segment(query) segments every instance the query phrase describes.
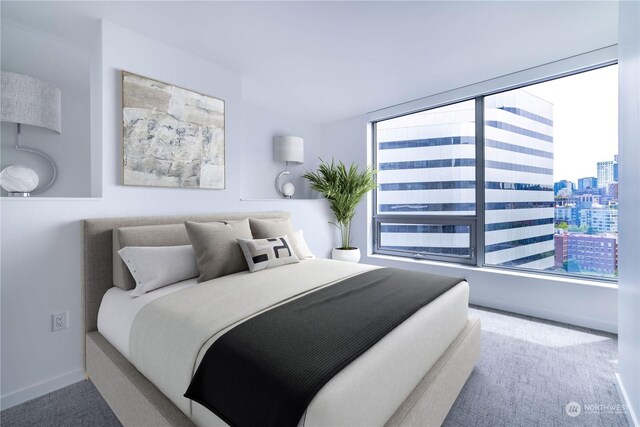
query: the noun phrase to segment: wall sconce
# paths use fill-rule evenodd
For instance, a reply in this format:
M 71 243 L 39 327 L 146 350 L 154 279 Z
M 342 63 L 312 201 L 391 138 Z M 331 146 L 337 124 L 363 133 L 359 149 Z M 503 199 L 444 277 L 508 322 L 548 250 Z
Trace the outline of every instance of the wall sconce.
M 4 122 L 17 123 L 17 142 L 15 146 L 15 150 L 36 154 L 49 162 L 53 170 L 52 179 L 48 184 L 36 190 L 39 180 L 34 170 L 24 166 L 16 165 L 5 168 L 0 174 L 0 185 L 7 191 L 9 196 L 18 197 L 28 197 L 33 193 L 39 193 L 49 188 L 57 178 L 57 167 L 51 158 L 46 154 L 38 150 L 21 146 L 21 124 L 46 128 L 61 133 L 61 91 L 51 83 L 44 82 L 29 76 L 1 71 L 1 119 Z
M 285 161 L 285 170 L 278 175 L 275 182 L 276 189 L 279 194 L 286 198 L 291 198 L 295 191 L 295 187 L 291 182 L 281 183 L 282 176 L 290 174 L 288 167 L 288 163 L 303 164 L 304 162 L 304 144 L 302 138 L 294 136 L 275 136 L 273 139 L 273 160 L 280 162 Z

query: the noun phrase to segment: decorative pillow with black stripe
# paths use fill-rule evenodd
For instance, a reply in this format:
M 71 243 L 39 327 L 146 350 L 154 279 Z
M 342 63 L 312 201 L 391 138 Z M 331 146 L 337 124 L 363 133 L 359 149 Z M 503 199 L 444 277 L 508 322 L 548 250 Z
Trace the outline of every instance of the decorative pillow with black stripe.
M 259 239 L 238 239 L 238 242 L 243 252 L 251 273 L 265 269 L 300 262 L 292 248 L 291 243 L 286 235 L 278 237 Z

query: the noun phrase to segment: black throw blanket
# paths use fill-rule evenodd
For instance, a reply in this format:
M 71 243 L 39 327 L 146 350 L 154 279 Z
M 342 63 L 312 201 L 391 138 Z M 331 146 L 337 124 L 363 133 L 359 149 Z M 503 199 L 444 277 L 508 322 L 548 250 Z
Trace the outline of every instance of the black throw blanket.
M 244 322 L 225 333 L 208 349 L 191 382 L 185 396 L 203 405 L 232 426 L 296 426 L 311 401 L 321 388 L 339 372 L 410 316 L 461 281 L 460 279 L 398 269 L 387 268 L 369 271 L 346 279 L 271 309 Z

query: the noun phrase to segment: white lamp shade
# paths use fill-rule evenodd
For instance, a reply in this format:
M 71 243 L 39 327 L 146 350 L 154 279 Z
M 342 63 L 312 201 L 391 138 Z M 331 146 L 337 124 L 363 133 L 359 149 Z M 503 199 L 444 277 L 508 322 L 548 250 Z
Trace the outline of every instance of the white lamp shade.
M 9 166 L 0 172 L 0 186 L 9 192 L 31 193 L 38 185 L 39 181 L 38 174 L 30 168 L 20 165 L 12 165 L 14 166 Z
M 304 146 L 302 138 L 294 136 L 275 136 L 273 139 L 273 157 L 274 161 L 296 163 L 300 164 L 304 163 Z
M 55 85 L 24 75 L 2 71 L 1 76 L 1 121 L 31 125 L 46 128 L 61 133 L 61 92 Z

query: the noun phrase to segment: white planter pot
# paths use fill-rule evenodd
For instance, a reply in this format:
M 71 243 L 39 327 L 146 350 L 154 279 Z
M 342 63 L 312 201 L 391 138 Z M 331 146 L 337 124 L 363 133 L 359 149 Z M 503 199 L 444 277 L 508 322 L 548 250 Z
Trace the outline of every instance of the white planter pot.
M 337 260 L 358 263 L 361 257 L 360 248 L 348 249 L 344 249 L 334 248 L 332 252 L 332 259 Z

